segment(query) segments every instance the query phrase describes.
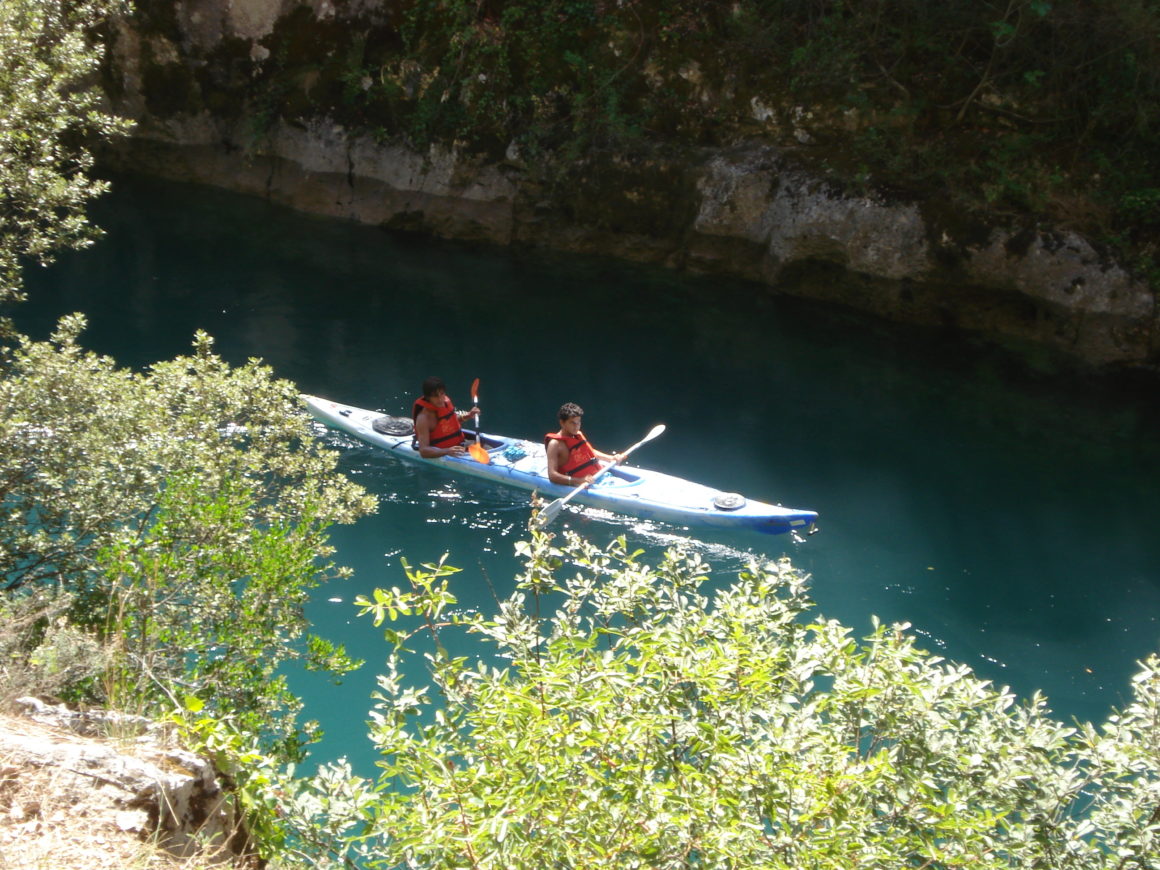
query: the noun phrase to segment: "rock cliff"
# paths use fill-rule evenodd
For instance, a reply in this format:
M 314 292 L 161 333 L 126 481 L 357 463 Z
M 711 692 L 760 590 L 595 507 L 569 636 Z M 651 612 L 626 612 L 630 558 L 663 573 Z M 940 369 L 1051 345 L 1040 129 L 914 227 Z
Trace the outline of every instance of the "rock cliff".
M 818 298 L 892 319 L 972 331 L 999 340 L 1050 348 L 1101 369 L 1155 369 L 1160 361 L 1156 292 L 1074 232 L 1054 228 L 968 225 L 929 204 L 842 192 L 810 167 L 810 112 L 794 111 L 790 141 L 751 137 L 726 149 L 684 147 L 662 155 L 613 155 L 556 168 L 550 185 L 514 152 L 498 162 L 469 156 L 453 147 L 416 152 L 310 111 L 265 122 L 261 106 L 231 97 L 269 58 L 276 30 L 292 15 L 298 27 L 358 27 L 392 13 L 387 0 L 150 0 L 148 14 L 120 24 L 111 43 L 110 92 L 118 109 L 138 120 L 137 132 L 108 158 L 133 170 L 239 190 L 310 212 L 446 237 L 590 252 L 749 279 L 778 292 Z M 287 84 L 286 101 L 305 97 L 318 82 L 307 75 Z M 754 119 L 768 122 L 778 111 L 755 103 Z

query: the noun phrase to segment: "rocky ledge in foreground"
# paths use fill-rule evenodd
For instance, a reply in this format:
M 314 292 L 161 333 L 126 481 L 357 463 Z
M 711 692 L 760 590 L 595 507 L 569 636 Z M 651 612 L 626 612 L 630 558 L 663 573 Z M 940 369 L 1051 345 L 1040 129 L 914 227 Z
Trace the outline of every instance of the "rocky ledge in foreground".
M 7 868 L 71 867 L 88 869 L 139 866 L 147 847 L 161 847 L 150 867 L 187 866 L 177 858 L 212 851 L 220 858 L 236 856 L 245 852 L 246 838 L 211 763 L 169 743 L 161 730 L 138 719 L 104 713 L 78 713 L 31 698 L 18 700 L 27 715 L 0 717 L 0 866 Z M 172 865 L 165 863 L 164 855 L 175 856 Z

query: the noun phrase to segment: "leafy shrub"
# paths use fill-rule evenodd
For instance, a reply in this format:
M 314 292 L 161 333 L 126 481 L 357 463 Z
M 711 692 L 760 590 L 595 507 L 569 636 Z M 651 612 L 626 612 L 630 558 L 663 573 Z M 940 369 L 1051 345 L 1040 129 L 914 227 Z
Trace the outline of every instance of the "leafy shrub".
M 802 867 L 1146 868 L 1160 851 L 1160 657 L 1150 657 L 1135 680 L 1135 701 L 1103 725 L 1070 727 L 1051 719 L 1040 695 L 1026 701 L 916 647 L 905 626 L 879 626 L 860 643 L 840 624 L 810 614 L 806 578 L 786 561 L 752 564 L 730 587 L 706 595 L 707 569 L 696 556 L 670 550 L 654 569 L 640 563 L 622 539 L 603 552 L 569 534 L 561 548 L 546 534 L 533 531 L 518 591 L 491 617 L 456 613 L 444 561 L 406 569 L 411 589 L 380 590 L 356 603 L 386 629 L 390 650 L 370 733 L 382 755 L 377 797 L 358 787 L 359 800 L 343 803 L 357 827 L 350 846 L 368 867 Z M 495 646 L 494 654 L 476 663 L 448 652 L 443 636 L 461 628 Z M 429 636 L 429 687 L 408 678 L 421 633 Z
M 84 351 L 76 342 L 84 321 L 80 316 L 65 318 L 50 342 L 21 341 L 0 381 L 0 485 L 6 521 L 0 529 L 0 569 L 12 607 L 22 595 L 36 602 L 46 589 L 67 590 L 69 630 L 56 634 L 56 611 L 44 613 L 39 641 L 56 640 L 40 654 L 41 670 L 55 662 L 63 679 L 63 644 L 76 631 L 97 638 L 108 651 L 106 671 L 99 682 L 79 680 L 72 687 L 92 700 L 134 709 L 169 710 L 176 688 L 203 694 L 211 710 L 239 717 L 246 726 L 294 757 L 301 737 L 292 722 L 299 705 L 278 675 L 280 665 L 291 659 L 319 662 L 340 672 L 353 666 L 338 646 L 308 639 L 303 606 L 311 588 L 345 572 L 329 562 L 328 525 L 352 520 L 375 507 L 372 498 L 336 472 L 337 456 L 317 441 L 293 384 L 275 379 L 256 359 L 234 369 L 212 353 L 209 336 L 198 334 L 194 355 L 157 364 L 144 374 L 120 369 L 110 359 Z

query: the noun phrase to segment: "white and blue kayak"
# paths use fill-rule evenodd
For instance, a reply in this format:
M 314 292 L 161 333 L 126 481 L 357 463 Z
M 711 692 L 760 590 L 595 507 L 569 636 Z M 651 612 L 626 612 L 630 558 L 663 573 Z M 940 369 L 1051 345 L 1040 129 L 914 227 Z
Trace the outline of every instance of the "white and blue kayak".
M 815 511 L 789 508 L 750 499 L 653 470 L 620 464 L 604 474 L 592 485 L 573 496 L 572 501 L 609 511 L 686 526 L 746 529 L 772 534 L 815 531 L 818 515 Z M 553 484 L 548 480 L 546 450 L 542 443 L 484 433 L 478 436 L 491 461 L 484 464 L 468 455 L 422 458 L 414 442 L 411 418 L 395 417 L 309 395 L 301 396 L 313 417 L 326 425 L 349 434 L 409 462 L 423 464 L 539 493 L 550 500 L 573 493 L 573 488 Z

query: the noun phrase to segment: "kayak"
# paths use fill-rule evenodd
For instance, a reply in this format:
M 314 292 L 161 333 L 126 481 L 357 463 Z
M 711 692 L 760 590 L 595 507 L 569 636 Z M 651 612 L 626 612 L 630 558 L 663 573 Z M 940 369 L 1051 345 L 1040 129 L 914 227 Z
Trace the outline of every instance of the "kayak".
M 813 510 L 794 509 L 750 499 L 661 472 L 635 466 L 617 465 L 570 501 L 618 513 L 692 527 L 747 529 L 770 534 L 815 532 L 818 514 Z M 486 448 L 490 462 L 480 462 L 469 455 L 422 458 L 413 440 L 413 421 L 408 417 L 395 417 L 309 395 L 301 396 L 312 416 L 322 423 L 382 449 L 405 461 L 439 467 L 445 470 L 532 491 L 552 500 L 569 494 L 574 488 L 553 484 L 548 480 L 546 451 L 543 443 L 468 430 L 464 432 Z

